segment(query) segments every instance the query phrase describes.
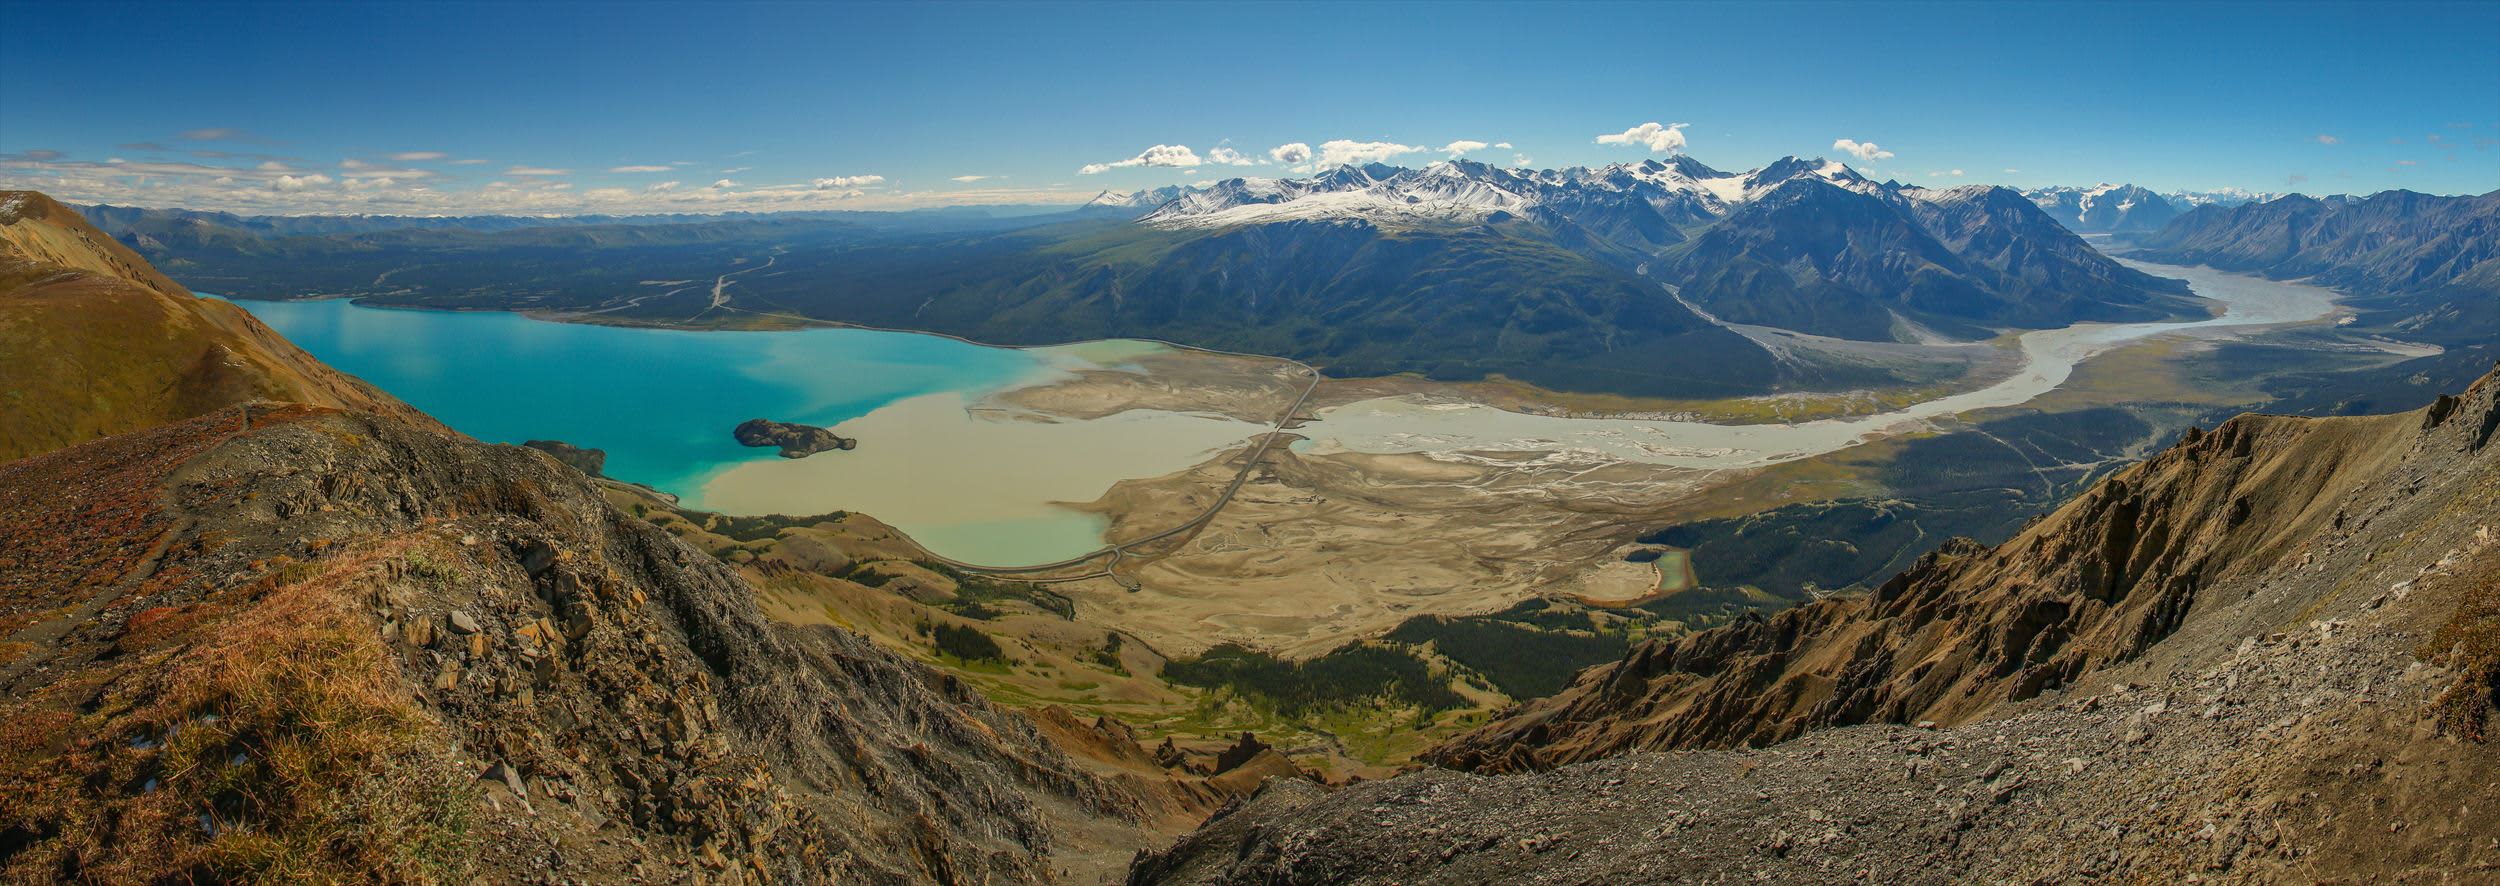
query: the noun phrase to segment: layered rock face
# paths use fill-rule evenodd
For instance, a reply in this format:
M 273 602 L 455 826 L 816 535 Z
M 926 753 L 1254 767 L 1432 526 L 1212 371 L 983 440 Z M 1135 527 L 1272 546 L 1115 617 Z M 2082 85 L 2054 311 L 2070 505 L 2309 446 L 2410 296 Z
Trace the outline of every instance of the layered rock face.
M 1636 649 L 1622 662 L 1589 670 L 1569 689 L 1435 750 L 1437 761 L 1503 775 L 1434 769 L 1333 792 L 1280 782 L 1132 867 L 1131 883 L 1388 883 L 1757 881 L 1811 883 L 2174 881 L 2193 875 L 2237 881 L 2457 881 L 2500 876 L 2500 816 L 2488 815 L 2500 758 L 2500 550 L 2500 376 L 2486 376 L 2467 392 L 2410 414 L 2330 420 L 2243 416 L 2123 472 L 2001 547 L 1952 544 L 1863 600 L 1832 601 Z
M 0 461 L 260 400 L 289 401 L 378 412 L 432 427 L 432 420 L 359 380 L 323 365 L 232 304 L 197 297 L 152 268 L 142 258 L 87 223 L 79 214 L 34 191 L 0 191 L 0 354 L 8 355 L 7 382 L 0 389 Z
M 0 612 L 8 632 L 0 720 L 12 724 L 0 755 L 0 871 L 13 881 L 297 878 L 353 869 L 405 880 L 960 883 L 1053 881 L 1066 854 L 1130 829 L 1147 813 L 1139 798 L 1070 761 L 1022 717 L 992 706 L 964 685 L 841 630 L 772 624 L 729 568 L 642 521 L 611 510 L 588 479 L 534 450 L 477 443 L 395 419 L 299 406 L 264 406 L 245 425 L 232 411 L 0 465 Z

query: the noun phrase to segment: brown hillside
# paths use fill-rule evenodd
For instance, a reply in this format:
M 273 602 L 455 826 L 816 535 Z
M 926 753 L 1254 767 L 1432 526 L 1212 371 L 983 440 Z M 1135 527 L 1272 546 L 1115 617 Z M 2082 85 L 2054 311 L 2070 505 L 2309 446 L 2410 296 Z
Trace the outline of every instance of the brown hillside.
M 2141 655 L 2202 610 L 2231 601 L 2211 590 L 2304 555 L 2318 534 L 2363 518 L 2352 509 L 2354 494 L 2408 461 L 2425 419 L 2421 414 L 2313 419 L 2242 415 L 2207 433 L 2192 429 L 2177 445 L 2103 482 L 1992 551 L 1963 539 L 1948 543 L 1866 597 L 1825 601 L 1681 637 L 1642 644 L 1618 664 L 1590 670 L 1560 695 L 1538 701 L 1429 753 L 1432 762 L 1461 769 L 1534 769 L 1609 756 L 1627 750 L 1768 745 L 1815 729 L 1864 723 L 1958 723 Z
M 1024 717 L 991 705 L 957 679 L 908 661 L 847 630 L 775 624 L 728 566 L 607 503 L 594 483 L 535 450 L 482 444 L 394 419 L 300 406 L 267 406 L 247 433 L 225 412 L 0 465 L 0 878 L 0 882 L 300 882 L 338 877 L 413 882 L 1005 883 L 1058 881 L 1062 866 L 1098 867 L 1137 843 L 1150 801 L 1065 756 Z
M 2500 373 L 2422 411 L 2360 420 L 2243 416 L 2120 474 L 2000 548 L 1954 545 L 1861 600 L 1835 601 L 1636 649 L 1622 662 L 1589 670 L 1568 690 L 1441 748 L 1439 758 L 1477 771 L 1431 769 L 1338 790 L 1277 782 L 1168 849 L 1140 855 L 1132 884 L 1804 883 L 2500 883 L 2500 629 Z
M 0 462 L 98 438 L 158 425 L 253 401 L 295 402 L 384 413 L 433 426 L 430 419 L 357 379 L 324 366 L 233 304 L 196 297 L 69 209 L 31 190 L 0 192 L 0 379 Z

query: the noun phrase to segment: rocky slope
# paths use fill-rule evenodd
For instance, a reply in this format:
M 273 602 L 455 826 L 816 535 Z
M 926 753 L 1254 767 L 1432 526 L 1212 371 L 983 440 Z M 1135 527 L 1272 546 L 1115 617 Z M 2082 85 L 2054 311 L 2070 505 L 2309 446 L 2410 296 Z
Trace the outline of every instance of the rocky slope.
M 1861 600 L 1835 601 L 1637 649 L 1621 663 L 1590 670 L 1569 690 L 1442 749 L 1442 760 L 1483 769 L 1556 769 L 1495 777 L 1438 769 L 1333 792 L 1280 783 L 1132 868 L 1132 883 L 1756 882 L 1955 882 L 2221 879 L 2452 882 L 2500 875 L 2500 820 L 2487 808 L 2500 782 L 2500 749 L 2488 743 L 2500 689 L 2500 374 L 2422 411 L 2363 419 L 2238 418 L 2124 472 L 1997 550 L 1954 545 Z
M 993 707 L 958 681 L 902 659 L 846 630 L 775 625 L 727 566 L 606 503 L 588 479 L 531 449 L 484 445 L 393 419 L 292 405 L 257 408 L 246 431 L 234 410 L 0 465 L 0 602 L 8 630 L 4 721 L 14 724 L 0 763 L 0 868 L 12 881 L 300 877 L 345 865 L 404 879 L 912 882 L 1050 881 L 1161 810 L 1068 758 L 1022 717 Z
M 0 385 L 0 461 L 207 413 L 252 400 L 281 400 L 381 412 L 424 423 L 431 421 L 364 383 L 321 364 L 231 304 L 195 297 L 121 244 L 90 226 L 79 214 L 34 191 L 0 191 L 0 352 L 9 355 L 9 369 Z

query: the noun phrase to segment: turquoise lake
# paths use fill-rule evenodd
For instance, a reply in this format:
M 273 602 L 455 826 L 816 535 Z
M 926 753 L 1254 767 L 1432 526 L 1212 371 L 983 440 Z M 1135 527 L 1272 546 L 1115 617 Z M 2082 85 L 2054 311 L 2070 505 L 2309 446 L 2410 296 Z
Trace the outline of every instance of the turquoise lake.
M 933 552 L 974 563 L 1007 566 L 1056 561 L 1098 549 L 1109 519 L 1084 507 L 1122 480 L 1158 476 L 1196 464 L 1266 428 L 1210 415 L 1135 409 L 1098 419 L 1072 420 L 1003 408 L 987 400 L 997 392 L 1098 370 L 1141 372 L 1134 361 L 1166 346 L 1136 341 L 1108 341 L 1029 349 L 995 348 L 919 333 L 830 328 L 787 331 L 690 331 L 552 322 L 504 312 L 453 312 L 362 307 L 344 300 L 281 302 L 238 300 L 239 304 L 317 358 L 364 379 L 473 437 L 500 444 L 547 438 L 607 452 L 606 475 L 673 493 L 688 508 L 744 515 L 861 512 L 898 527 Z M 731 429 L 753 417 L 837 428 L 861 441 L 858 449 L 793 460 L 735 442 Z
M 820 329 L 780 332 L 701 332 L 548 322 L 503 312 L 453 312 L 365 308 L 343 300 L 284 302 L 239 300 L 238 304 L 328 364 L 367 380 L 472 437 L 506 444 L 546 438 L 608 452 L 606 474 L 672 492 L 699 508 L 704 480 L 739 463 L 779 458 L 773 450 L 744 447 L 729 434 L 738 423 L 756 417 L 831 427 L 907 398 L 935 393 L 993 391 L 1049 370 L 1045 360 L 1028 352 L 980 346 L 938 336 L 852 329 Z

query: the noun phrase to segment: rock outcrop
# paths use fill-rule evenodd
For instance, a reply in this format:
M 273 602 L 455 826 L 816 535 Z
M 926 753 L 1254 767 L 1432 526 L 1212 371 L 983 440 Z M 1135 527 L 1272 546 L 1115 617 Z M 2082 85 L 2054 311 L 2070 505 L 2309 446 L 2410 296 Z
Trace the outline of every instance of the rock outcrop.
M 1505 775 L 1434 769 L 1338 790 L 1278 781 L 1165 851 L 1140 855 L 1131 883 L 1771 882 L 1882 883 L 2177 881 L 2193 875 L 2237 881 L 2441 882 L 2500 877 L 2500 818 L 2484 814 L 2500 778 L 2500 692 L 2500 378 L 2493 374 L 2450 403 L 2406 414 L 2333 420 L 2242 416 L 2116 476 L 1997 549 L 1956 543 L 1862 600 L 1833 601 L 1637 649 L 1622 662 L 1589 670 L 1570 689 L 1439 749 L 1436 759 Z
M 604 477 L 603 472 L 607 453 L 599 449 L 578 447 L 562 441 L 548 440 L 530 440 L 523 443 L 524 447 L 547 453 L 558 461 L 591 477 Z
M 857 439 L 839 436 L 828 429 L 800 424 L 779 422 L 758 418 L 743 422 L 734 429 L 733 434 L 742 445 L 753 447 L 778 447 L 783 458 L 803 458 L 819 452 L 856 449 Z

